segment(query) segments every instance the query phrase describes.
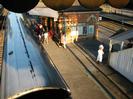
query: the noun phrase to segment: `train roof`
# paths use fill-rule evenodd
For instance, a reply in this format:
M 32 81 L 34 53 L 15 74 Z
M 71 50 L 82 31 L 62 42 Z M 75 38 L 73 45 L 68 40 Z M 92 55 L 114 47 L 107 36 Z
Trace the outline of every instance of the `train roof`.
M 41 94 L 41 96 L 46 96 L 44 95 L 49 94 L 49 97 L 54 96 L 56 96 L 56 94 L 59 94 L 59 96 L 64 97 L 68 94 L 70 93 L 69 87 L 68 86 L 56 67 L 48 55 L 44 48 L 43 48 L 34 40 L 32 35 L 31 34 L 32 32 L 27 28 L 29 27 L 26 28 L 24 24 L 21 23 L 23 22 L 21 19 L 22 15 L 20 14 L 12 13 L 12 12 L 7 16 L 7 20 L 10 20 L 9 24 L 11 24 L 7 26 L 8 29 L 5 34 L 5 43 L 4 47 L 2 68 L 1 87 L 1 99 L 12 99 L 16 98 L 23 99 L 41 99 L 43 98 L 38 98 Z M 12 32 L 8 32 L 14 27 L 15 27 Z M 64 99 L 62 98 L 56 98 L 59 99 Z M 48 99 L 52 99 L 50 98 L 45 98 Z M 8 26 L 12 26 L 10 28 Z M 36 97 L 38 97 L 37 98 L 33 98 Z M 26 98 L 29 97 L 31 98 Z

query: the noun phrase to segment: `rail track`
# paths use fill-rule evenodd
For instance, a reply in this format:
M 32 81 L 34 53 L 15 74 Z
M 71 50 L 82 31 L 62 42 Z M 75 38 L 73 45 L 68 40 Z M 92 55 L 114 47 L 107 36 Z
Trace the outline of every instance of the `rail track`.
M 98 32 L 99 32 L 98 36 L 98 40 L 100 40 L 102 42 L 109 44 L 109 37 L 113 35 L 118 31 L 121 29 L 124 29 L 126 31 L 132 29 L 132 27 L 127 26 L 123 24 L 124 25 L 111 21 L 102 21 L 98 23 Z
M 111 21 L 102 21 L 98 23 L 99 25 L 109 29 L 116 32 L 117 31 L 122 28 L 126 30 L 128 30 L 132 28 L 132 27 L 127 26 L 123 24 L 118 23 Z

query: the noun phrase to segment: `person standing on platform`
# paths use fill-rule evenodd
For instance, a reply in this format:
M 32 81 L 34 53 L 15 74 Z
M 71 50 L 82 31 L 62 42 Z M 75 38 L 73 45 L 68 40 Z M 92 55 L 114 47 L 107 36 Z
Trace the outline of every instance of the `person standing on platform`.
M 104 50 L 104 46 L 103 45 L 99 45 L 98 55 L 97 56 L 97 60 L 96 60 L 99 64 L 99 62 L 102 63 L 104 51 L 102 50 Z
M 78 37 L 79 33 L 77 29 L 77 28 L 76 26 L 76 31 L 75 40 L 78 41 Z
M 61 38 L 61 43 L 62 43 L 64 48 L 66 48 L 66 34 L 64 33 L 62 33 Z
M 40 32 L 39 25 L 37 24 L 35 24 L 35 28 L 34 32 L 35 30 L 35 35 L 38 39 L 39 41 L 40 37 L 40 34 L 39 36 Z
M 39 24 L 39 40 L 42 44 L 44 41 L 44 33 L 45 31 L 42 24 Z
M 44 38 L 46 42 L 47 45 L 48 43 L 48 29 L 46 27 L 46 30 L 44 34 Z
M 62 31 L 61 29 L 58 35 L 58 45 L 60 48 L 62 44 L 61 40 L 62 42 L 61 38 L 62 39 L 61 35 L 62 37 Z

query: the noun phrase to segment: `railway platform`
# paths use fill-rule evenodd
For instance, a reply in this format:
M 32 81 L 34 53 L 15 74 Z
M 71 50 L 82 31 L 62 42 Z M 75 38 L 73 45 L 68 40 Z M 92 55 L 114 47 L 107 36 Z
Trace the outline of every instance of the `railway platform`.
M 99 99 L 97 98 L 102 99 L 108 99 L 108 95 L 104 94 L 106 93 L 102 91 L 103 90 L 99 88 L 90 76 L 89 78 L 88 75 L 85 74 L 86 71 L 82 69 L 80 62 L 75 58 L 69 50 L 68 48 L 64 49 L 63 47 L 58 47 L 55 42 L 51 41 L 50 40 L 49 44 L 45 44 L 44 42 L 43 46 L 48 54 L 52 61 L 52 64 L 53 62 L 63 77 L 70 88 L 72 95 L 71 93 L 72 99 Z
M 95 60 L 98 46 L 100 43 L 99 41 L 86 39 L 73 44 L 69 44 L 67 45 L 67 49 L 61 48 L 63 47 L 59 48 L 52 40 L 47 46 L 47 44 L 43 44 L 43 46 L 53 62 L 57 67 L 60 72 L 61 73 L 68 84 L 69 85 L 72 92 L 72 99 L 97 99 L 97 98 L 101 99 L 105 98 L 107 99 L 107 97 L 113 99 L 130 99 L 133 95 L 133 84 L 117 72 L 115 71 L 107 65 L 106 60 L 107 62 L 107 57 L 104 60 L 103 64 L 97 64 Z M 99 89 L 100 87 L 100 89 L 104 92 L 105 96 L 101 93 Z M 108 45 L 104 45 L 106 50 L 106 47 L 108 50 Z M 88 57 L 89 62 L 86 60 Z M 107 55 L 107 49 L 105 53 Z M 85 78 L 88 77 L 89 75 L 89 78 Z M 98 88 L 98 87 L 96 87 L 99 86 L 101 86 Z M 90 77 L 91 79 L 91 80 L 89 79 Z M 96 83 L 97 86 L 96 86 L 95 86 Z
M 46 51 L 51 60 L 51 64 L 52 62 L 57 68 L 69 86 L 72 93 L 72 99 L 111 99 L 132 99 L 133 93 L 133 84 L 117 72 L 107 65 L 108 47 L 108 45 L 103 44 L 106 50 L 105 51 L 104 59 L 103 64 L 97 64 L 95 60 L 96 58 L 98 47 L 101 42 L 91 39 L 80 39 L 79 42 L 71 44 L 67 44 L 67 48 L 65 49 L 62 47 L 58 47 L 58 46 L 53 40 L 49 41 L 49 44 L 42 44 L 42 45 Z

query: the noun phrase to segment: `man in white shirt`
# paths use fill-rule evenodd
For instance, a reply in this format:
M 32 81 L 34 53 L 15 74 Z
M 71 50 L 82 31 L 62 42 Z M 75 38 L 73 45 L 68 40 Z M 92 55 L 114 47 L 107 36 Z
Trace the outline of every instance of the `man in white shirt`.
M 103 59 L 104 50 L 103 52 L 104 48 L 104 47 L 105 46 L 101 45 L 99 47 L 97 58 L 97 62 L 100 62 L 101 63 Z

